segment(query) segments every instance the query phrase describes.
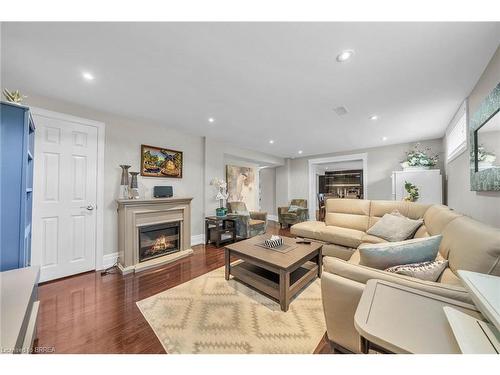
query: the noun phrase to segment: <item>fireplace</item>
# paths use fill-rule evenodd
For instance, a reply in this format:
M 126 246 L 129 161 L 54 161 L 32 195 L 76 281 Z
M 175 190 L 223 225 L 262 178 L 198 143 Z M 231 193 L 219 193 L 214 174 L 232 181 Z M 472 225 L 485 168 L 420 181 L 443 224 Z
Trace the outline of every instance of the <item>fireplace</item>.
M 192 198 L 174 197 L 170 198 L 136 199 L 118 200 L 118 266 L 121 273 L 125 274 L 139 272 L 173 262 L 193 254 L 191 247 L 191 204 Z
M 166 223 L 143 226 L 139 228 L 139 262 L 142 262 L 162 256 L 180 251 L 180 221 L 170 222 Z

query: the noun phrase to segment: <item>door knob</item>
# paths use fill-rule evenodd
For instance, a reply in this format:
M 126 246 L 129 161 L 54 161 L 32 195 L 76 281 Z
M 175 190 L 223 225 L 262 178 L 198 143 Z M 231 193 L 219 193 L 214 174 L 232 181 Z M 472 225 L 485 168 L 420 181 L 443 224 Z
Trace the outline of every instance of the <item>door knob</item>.
M 86 206 L 82 206 L 79 208 L 84 208 L 88 210 L 88 211 L 92 211 L 94 208 L 95 207 L 91 204 L 90 204 Z

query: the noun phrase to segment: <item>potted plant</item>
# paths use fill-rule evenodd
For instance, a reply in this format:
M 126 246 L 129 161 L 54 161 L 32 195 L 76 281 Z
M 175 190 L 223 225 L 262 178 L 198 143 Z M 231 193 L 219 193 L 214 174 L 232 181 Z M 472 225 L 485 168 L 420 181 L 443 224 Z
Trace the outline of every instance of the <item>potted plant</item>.
M 216 189 L 217 193 L 215 197 L 216 200 L 219 200 L 219 206 L 216 210 L 216 216 L 222 217 L 227 215 L 227 208 L 224 207 L 224 202 L 228 197 L 227 188 L 227 184 L 224 180 L 216 178 L 213 178 L 210 183 L 210 185 L 214 186 Z
M 408 194 L 405 198 L 404 196 L 404 201 L 414 202 L 418 200 L 419 196 L 419 189 L 415 185 L 410 182 L 405 181 L 405 190 L 406 190 Z
M 496 157 L 495 153 L 486 150 L 483 145 L 479 145 L 478 147 L 477 154 L 478 165 L 478 169 L 486 169 L 491 167 L 495 161 Z
M 422 148 L 421 143 L 416 143 L 411 150 L 406 153 L 406 159 L 400 163 L 404 170 L 425 170 L 435 166 L 439 159 L 438 154 L 431 155 L 430 153 L 431 149 L 429 147 L 425 148 Z

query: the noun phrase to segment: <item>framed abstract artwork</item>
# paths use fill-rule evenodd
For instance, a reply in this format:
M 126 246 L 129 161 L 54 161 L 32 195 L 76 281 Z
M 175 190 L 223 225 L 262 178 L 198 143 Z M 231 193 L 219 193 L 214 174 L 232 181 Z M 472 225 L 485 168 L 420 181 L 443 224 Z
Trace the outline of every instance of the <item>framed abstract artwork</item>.
M 248 210 L 252 211 L 257 209 L 256 205 L 258 193 L 257 189 L 256 180 L 255 169 L 250 167 L 243 167 L 230 165 L 226 165 L 226 178 L 227 184 L 228 202 L 244 202 L 246 205 Z
M 183 170 L 183 154 L 181 151 L 177 151 L 164 148 L 146 145 L 141 145 L 141 176 L 148 177 L 159 177 L 182 178 Z

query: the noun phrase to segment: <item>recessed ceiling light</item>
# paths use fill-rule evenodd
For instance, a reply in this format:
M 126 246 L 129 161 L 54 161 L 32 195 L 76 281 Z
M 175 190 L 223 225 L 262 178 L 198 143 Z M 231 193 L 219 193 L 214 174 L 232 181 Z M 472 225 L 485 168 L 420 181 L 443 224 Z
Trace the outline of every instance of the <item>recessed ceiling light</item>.
M 269 140 L 270 145 L 271 144 L 274 144 L 274 140 Z
M 89 72 L 83 72 L 82 75 L 85 80 L 90 81 L 94 80 L 94 76 Z
M 336 58 L 337 62 L 345 62 L 347 61 L 353 56 L 354 52 L 353 50 L 343 50 Z
M 215 119 L 211 117 L 209 119 L 208 117 L 208 122 L 213 123 L 215 122 Z
M 371 115 L 369 118 L 369 119 L 374 121 L 378 120 L 379 116 L 378 118 L 378 115 Z
M 300 150 L 299 149 L 298 154 L 302 154 L 303 152 L 304 151 Z
M 343 106 L 338 106 L 340 107 L 335 107 L 334 110 L 338 116 L 342 116 L 347 114 L 348 112 L 347 108 Z
M 387 139 L 387 138 L 385 135 L 383 138 L 382 136 L 382 141 L 386 141 Z
M 325 167 L 326 170 L 330 168 L 329 167 Z

